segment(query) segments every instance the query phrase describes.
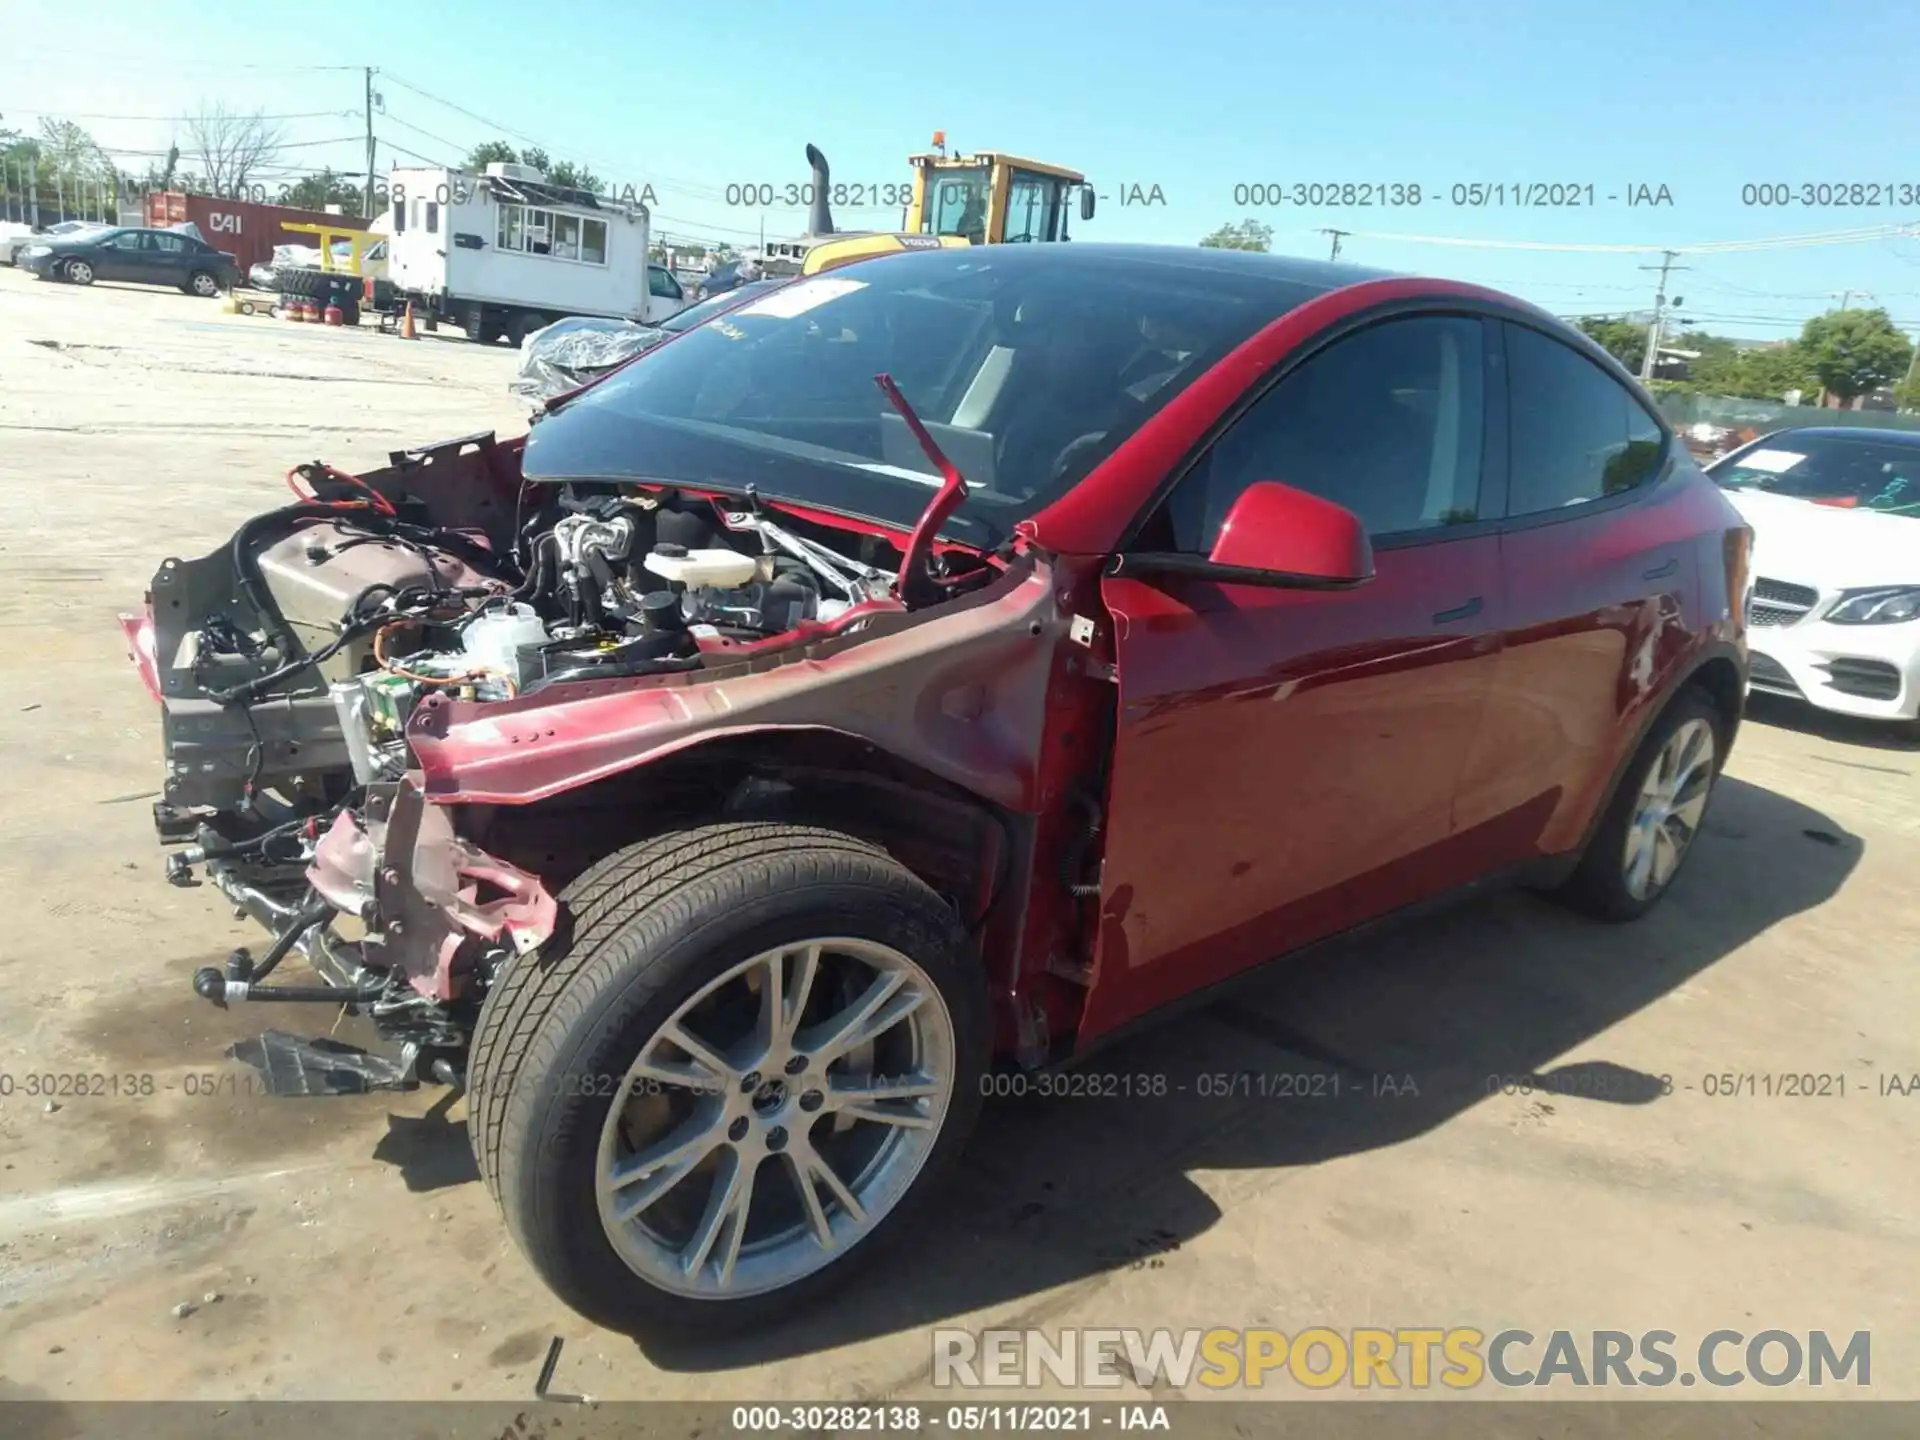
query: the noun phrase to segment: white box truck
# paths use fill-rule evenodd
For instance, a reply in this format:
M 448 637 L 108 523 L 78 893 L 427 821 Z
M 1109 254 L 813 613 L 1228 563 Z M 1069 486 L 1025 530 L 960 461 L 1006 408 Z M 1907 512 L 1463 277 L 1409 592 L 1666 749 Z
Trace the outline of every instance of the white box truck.
M 542 172 L 524 165 L 494 162 L 481 175 L 440 167 L 396 167 L 390 174 L 387 279 L 368 286 L 374 308 L 397 315 L 411 302 L 418 320 L 434 330 L 444 321 L 476 340 L 506 339 L 516 346 L 532 331 L 567 316 L 603 316 L 655 324 L 693 302 L 667 267 L 651 261 L 650 217 L 644 205 L 620 204 L 550 183 Z

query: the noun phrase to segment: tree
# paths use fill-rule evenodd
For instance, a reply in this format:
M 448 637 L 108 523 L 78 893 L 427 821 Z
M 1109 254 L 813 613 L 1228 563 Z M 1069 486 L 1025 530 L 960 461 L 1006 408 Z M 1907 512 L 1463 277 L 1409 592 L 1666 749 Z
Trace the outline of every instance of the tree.
M 475 147 L 468 155 L 463 168 L 472 173 L 484 173 L 487 165 L 493 163 L 519 163 L 542 172 L 552 185 L 599 194 L 604 183 L 584 166 L 568 161 L 556 161 L 541 147 L 531 146 L 518 150 L 504 141 L 494 140 Z
M 91 136 L 84 128 L 73 122 L 48 118 L 42 121 L 40 151 L 55 176 L 65 183 L 101 179 L 112 176 L 112 167 Z
M 1920 372 L 1909 375 L 1893 388 L 1893 399 L 1899 410 L 1908 411 L 1920 410 Z
M 1272 233 L 1271 227 L 1249 217 L 1237 224 L 1225 224 L 1198 242 L 1203 247 L 1267 252 L 1271 249 Z
M 515 149 L 504 141 L 494 140 L 476 146 L 467 156 L 463 167 L 466 171 L 483 175 L 487 166 L 493 163 L 518 163 L 519 157 Z
M 1798 343 L 1806 353 L 1811 370 L 1822 386 L 1843 403 L 1902 378 L 1912 357 L 1912 345 L 1893 325 L 1885 309 L 1832 311 L 1808 320 Z
M 1576 320 L 1576 327 L 1607 351 L 1627 369 L 1637 374 L 1645 358 L 1648 327 L 1620 318 L 1600 316 L 1587 316 Z
M 197 114 L 186 122 L 189 151 L 200 163 L 209 193 L 222 198 L 241 198 L 255 175 L 278 157 L 283 133 L 258 111 L 248 114 L 231 111 L 221 102 L 210 106 L 203 104 Z
M 344 214 L 358 216 L 362 213 L 363 192 L 357 177 L 335 172 L 329 166 L 320 171 L 304 176 L 287 187 L 283 204 L 319 211 L 330 205 L 339 205 Z
M 577 166 L 567 161 L 559 161 L 546 170 L 550 182 L 556 186 L 598 194 L 603 187 L 602 181 L 584 166 Z

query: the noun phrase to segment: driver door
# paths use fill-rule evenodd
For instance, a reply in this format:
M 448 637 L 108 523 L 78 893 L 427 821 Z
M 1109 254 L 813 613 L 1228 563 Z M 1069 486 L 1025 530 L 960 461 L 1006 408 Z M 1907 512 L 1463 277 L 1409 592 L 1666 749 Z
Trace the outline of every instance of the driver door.
M 144 237 L 140 231 L 126 231 L 104 239 L 92 247 L 93 253 L 87 257 L 93 265 L 96 280 L 131 281 L 140 279 L 141 259 L 140 246 Z
M 1094 985 L 1082 1027 L 1086 1038 L 1255 964 L 1464 881 L 1452 817 L 1456 786 L 1489 695 L 1502 607 L 1496 533 L 1482 497 L 1490 352 L 1484 322 L 1474 317 L 1419 315 L 1381 321 L 1320 349 L 1249 406 L 1176 484 L 1133 548 L 1208 555 L 1230 505 L 1252 481 L 1274 479 L 1341 504 L 1365 521 L 1375 548 L 1375 579 L 1351 591 L 1284 589 L 1176 575 L 1104 578 L 1103 597 L 1114 622 L 1119 694 Z

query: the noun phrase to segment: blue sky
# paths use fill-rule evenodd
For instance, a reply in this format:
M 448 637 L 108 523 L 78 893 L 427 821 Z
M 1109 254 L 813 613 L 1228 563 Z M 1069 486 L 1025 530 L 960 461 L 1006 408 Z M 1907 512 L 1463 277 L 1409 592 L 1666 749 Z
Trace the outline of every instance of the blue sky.
M 404 0 L 327 0 L 321 7 L 219 10 L 178 0 L 13 6 L 0 40 L 0 116 L 27 130 L 45 113 L 75 117 L 112 149 L 164 149 L 176 124 L 86 116 L 179 116 L 206 99 L 288 115 L 286 162 L 362 166 L 361 142 L 323 143 L 361 130 L 360 108 L 360 72 L 293 67 L 380 65 L 382 167 L 399 146 L 439 160 L 487 138 L 532 139 L 618 183 L 653 184 L 657 230 L 738 242 L 802 229 L 801 212 L 728 206 L 728 185 L 803 182 L 808 140 L 830 156 L 837 181 L 897 183 L 936 127 L 957 147 L 1007 149 L 1082 168 L 1105 199 L 1081 239 L 1187 242 L 1251 213 L 1274 228 L 1276 251 L 1325 255 L 1324 226 L 1349 230 L 1342 259 L 1499 285 L 1560 313 L 1627 310 L 1651 301 L 1650 255 L 1441 246 L 1373 236 L 1416 235 L 1538 244 L 1686 245 L 1920 223 L 1920 208 L 1765 208 L 1742 204 L 1743 184 L 1859 181 L 1920 188 L 1910 92 L 1920 51 L 1920 8 L 1754 2 L 1410 4 L 1345 0 L 1323 5 L 978 0 L 955 8 L 848 0 L 715 6 L 465 0 L 445 11 Z M 1847 291 L 1872 295 L 1912 332 L 1920 330 L 1920 237 L 1686 257 L 1673 285 L 1690 315 L 1723 334 L 1779 336 Z M 1366 181 L 1421 184 L 1425 204 L 1394 209 L 1254 208 L 1233 201 L 1236 185 Z M 1456 182 L 1592 184 L 1595 209 L 1469 208 L 1444 203 Z M 1666 185 L 1671 206 L 1628 207 L 1626 192 Z M 841 224 L 897 225 L 897 211 L 840 214 Z M 1120 196 L 1136 184 L 1166 204 L 1123 207 Z

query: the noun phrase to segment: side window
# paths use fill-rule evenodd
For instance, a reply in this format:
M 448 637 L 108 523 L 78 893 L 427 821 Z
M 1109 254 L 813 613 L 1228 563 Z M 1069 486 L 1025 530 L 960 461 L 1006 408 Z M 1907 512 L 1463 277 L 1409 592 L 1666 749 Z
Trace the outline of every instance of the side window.
M 182 236 L 168 234 L 152 234 L 147 237 L 150 248 L 166 254 L 180 254 L 186 251 L 187 245 Z
M 1573 349 L 1525 326 L 1505 325 L 1511 425 L 1509 515 L 1537 514 L 1591 501 L 1641 485 L 1658 474 L 1664 434 L 1653 418 L 1625 386 Z
M 1047 178 L 1023 171 L 1015 171 L 1010 182 L 1004 239 L 1008 242 L 1037 242 L 1052 239 L 1053 220 L 1050 203 L 1053 185 Z
M 1484 350 L 1482 321 L 1468 317 L 1420 316 L 1384 322 L 1337 341 L 1284 378 L 1233 424 L 1169 498 L 1159 542 L 1185 553 L 1208 554 L 1235 499 L 1255 480 L 1279 481 L 1338 503 L 1359 515 L 1373 537 L 1434 530 L 1478 519 L 1484 427 Z
M 658 297 L 677 299 L 683 298 L 683 293 L 679 284 L 669 272 L 659 266 L 649 265 L 649 293 Z

